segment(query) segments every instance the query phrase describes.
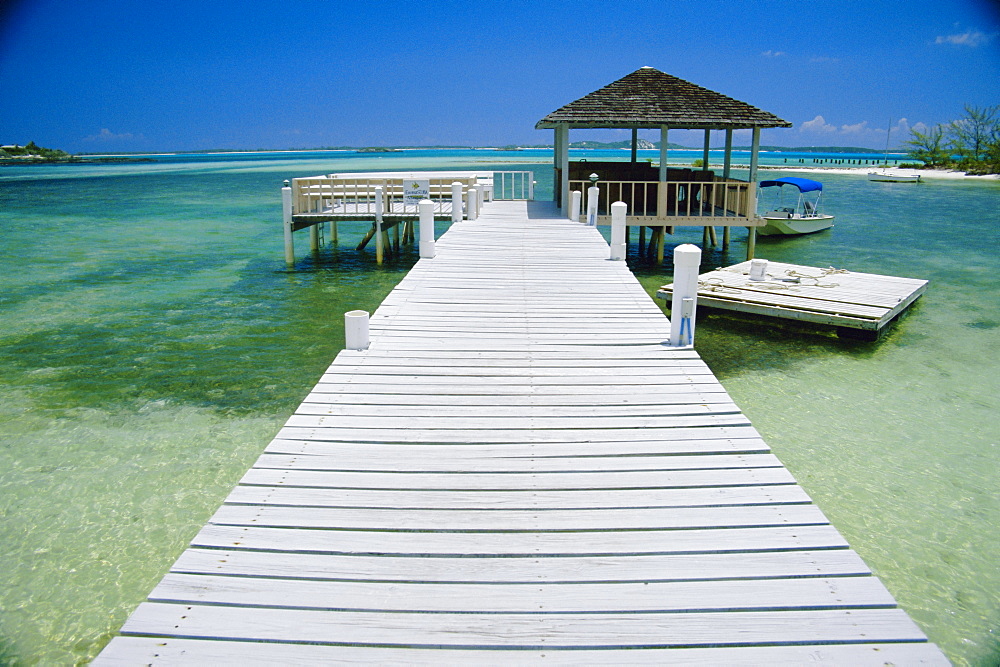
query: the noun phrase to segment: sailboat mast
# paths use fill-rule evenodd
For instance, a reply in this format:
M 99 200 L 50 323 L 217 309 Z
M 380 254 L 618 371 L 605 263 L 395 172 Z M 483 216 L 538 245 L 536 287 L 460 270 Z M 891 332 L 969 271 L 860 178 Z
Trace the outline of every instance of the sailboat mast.
M 893 119 L 890 117 L 889 123 L 887 127 L 887 136 L 885 152 L 884 157 L 884 167 L 887 168 L 888 164 L 888 153 L 890 140 L 891 130 Z

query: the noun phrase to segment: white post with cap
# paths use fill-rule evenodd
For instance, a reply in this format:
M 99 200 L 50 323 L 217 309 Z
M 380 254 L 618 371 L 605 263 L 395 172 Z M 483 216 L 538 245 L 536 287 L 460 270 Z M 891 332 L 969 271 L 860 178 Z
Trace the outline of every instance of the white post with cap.
M 369 324 L 369 313 L 362 310 L 354 310 L 345 313 L 345 349 L 352 350 L 364 350 L 368 348 L 370 343 Z
M 578 223 L 579 221 L 581 210 L 582 196 L 582 192 L 578 190 L 571 191 L 571 202 L 568 211 L 569 213 L 568 218 Z
M 611 228 L 610 259 L 618 261 L 625 259 L 626 252 L 625 235 L 627 208 L 627 204 L 621 201 L 617 201 L 611 205 Z
M 694 346 L 695 317 L 697 302 L 698 276 L 702 250 L 693 244 L 681 244 L 674 249 L 674 276 L 671 306 L 671 319 L 670 346 Z
M 284 247 L 285 261 L 287 265 L 293 266 L 295 262 L 294 252 L 293 231 L 293 223 L 292 190 L 289 181 L 285 180 L 282 189 L 282 202 L 283 216 L 284 238 Z
M 374 188 L 375 196 L 375 226 L 376 248 L 376 260 L 378 265 L 383 264 L 384 253 L 383 230 L 384 201 L 383 190 L 383 186 L 377 186 Z
M 418 203 L 419 215 L 419 253 L 421 258 L 434 258 L 436 253 L 435 249 L 434 222 L 434 202 L 429 199 L 423 199 Z
M 461 221 L 463 217 L 463 209 L 462 182 L 453 182 L 451 186 L 452 216 L 451 214 L 452 223 Z
M 599 188 L 595 185 L 587 189 L 587 224 L 590 226 L 596 226 L 597 222 L 599 192 Z

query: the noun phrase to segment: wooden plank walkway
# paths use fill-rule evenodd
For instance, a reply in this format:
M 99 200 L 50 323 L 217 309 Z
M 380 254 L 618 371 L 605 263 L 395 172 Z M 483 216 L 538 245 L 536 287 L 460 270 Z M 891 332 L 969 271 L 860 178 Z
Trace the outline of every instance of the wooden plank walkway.
M 751 262 L 747 261 L 733 266 L 717 269 L 699 276 L 698 305 L 871 332 L 875 336 L 925 291 L 929 281 L 923 280 L 803 266 L 777 262 L 767 262 L 767 280 L 755 281 L 749 278 Z M 665 285 L 656 295 L 669 301 L 673 285 Z
M 457 223 L 437 243 L 438 257 L 420 261 L 373 315 L 370 350 L 342 352 L 277 437 L 94 664 L 248 663 L 545 664 L 948 664 L 787 472 L 694 351 L 667 347 L 669 323 L 622 262 L 607 261 L 608 246 L 595 229 L 564 220 L 549 203 L 494 202 L 477 221 Z

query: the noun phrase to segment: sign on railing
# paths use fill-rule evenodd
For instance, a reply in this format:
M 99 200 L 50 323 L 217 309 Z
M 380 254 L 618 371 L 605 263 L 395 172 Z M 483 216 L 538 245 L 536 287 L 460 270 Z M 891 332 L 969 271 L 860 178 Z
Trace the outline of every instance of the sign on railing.
M 422 199 L 430 199 L 430 180 L 415 180 L 411 179 L 404 181 L 403 194 L 403 199 L 404 205 L 417 205 Z

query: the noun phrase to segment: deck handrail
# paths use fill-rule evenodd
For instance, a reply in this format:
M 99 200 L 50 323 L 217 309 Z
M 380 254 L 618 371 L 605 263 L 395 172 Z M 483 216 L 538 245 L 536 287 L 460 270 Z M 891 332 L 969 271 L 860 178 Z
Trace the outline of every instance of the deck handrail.
M 689 224 L 730 224 L 755 226 L 755 184 L 740 180 L 710 177 L 705 180 L 668 181 L 598 181 L 596 185 L 599 191 L 598 220 L 600 224 L 609 224 L 610 203 L 622 201 L 629 205 L 628 214 L 629 222 L 652 223 L 662 220 L 665 225 L 675 224 L 682 221 Z M 580 191 L 585 194 L 591 183 L 583 180 L 570 180 L 570 191 Z
M 382 187 L 383 210 L 408 213 L 418 215 L 417 204 L 404 205 L 404 181 L 412 179 L 394 178 L 344 178 L 333 176 L 315 176 L 292 179 L 293 214 L 324 212 L 328 207 L 335 209 L 340 204 L 351 203 L 351 213 L 366 214 L 376 214 L 376 188 Z M 429 181 L 431 199 L 435 204 L 434 213 L 441 214 L 448 212 L 452 195 L 452 183 L 461 181 L 463 194 L 477 182 L 476 178 L 449 178 L 422 179 Z
M 500 200 L 534 200 L 534 171 L 493 171 L 493 199 Z
M 414 203 L 401 208 L 404 194 L 404 182 L 415 177 L 344 177 L 337 174 L 292 178 L 293 214 L 321 212 L 328 207 L 335 207 L 337 203 L 351 202 L 353 213 L 375 214 L 375 187 L 383 188 L 384 210 L 417 214 L 417 207 Z M 420 178 L 430 182 L 430 198 L 435 204 L 435 213 L 445 213 L 445 205 L 450 203 L 452 194 L 451 187 L 454 182 L 461 182 L 463 197 L 471 186 L 480 185 L 486 189 L 486 200 L 532 200 L 534 196 L 534 175 L 532 171 L 494 171 L 491 176 L 443 177 Z

